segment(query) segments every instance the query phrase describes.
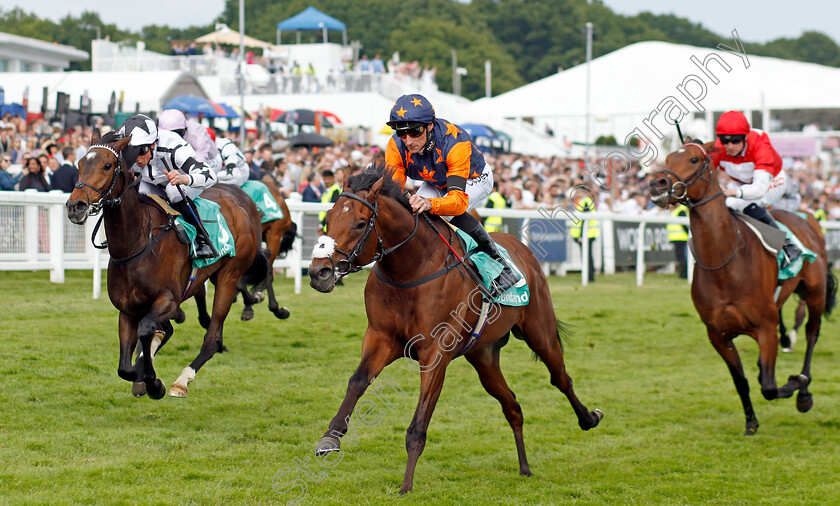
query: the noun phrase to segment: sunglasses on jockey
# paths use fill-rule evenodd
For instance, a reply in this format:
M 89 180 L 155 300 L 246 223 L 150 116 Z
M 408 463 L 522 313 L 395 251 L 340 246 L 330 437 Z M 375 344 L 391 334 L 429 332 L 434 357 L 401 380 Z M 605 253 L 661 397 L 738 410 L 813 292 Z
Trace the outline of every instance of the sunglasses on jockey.
M 719 135 L 718 137 L 723 145 L 730 144 L 738 144 L 744 142 L 746 136 L 742 135 Z
M 426 125 L 421 123 L 399 123 L 394 127 L 397 137 L 402 138 L 408 136 L 412 138 L 417 138 L 423 135 L 426 131 Z

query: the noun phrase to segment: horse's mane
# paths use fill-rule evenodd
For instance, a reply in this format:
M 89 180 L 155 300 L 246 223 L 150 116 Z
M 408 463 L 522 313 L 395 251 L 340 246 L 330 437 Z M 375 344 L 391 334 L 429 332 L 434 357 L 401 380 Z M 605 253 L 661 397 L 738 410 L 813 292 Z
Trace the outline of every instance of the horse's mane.
M 400 184 L 392 179 L 393 171 L 387 167 L 384 163 L 372 163 L 364 171 L 349 177 L 348 184 L 353 192 L 357 192 L 370 189 L 374 184 L 385 176 L 380 194 L 394 198 L 404 206 L 410 208 L 407 197 L 403 192 Z

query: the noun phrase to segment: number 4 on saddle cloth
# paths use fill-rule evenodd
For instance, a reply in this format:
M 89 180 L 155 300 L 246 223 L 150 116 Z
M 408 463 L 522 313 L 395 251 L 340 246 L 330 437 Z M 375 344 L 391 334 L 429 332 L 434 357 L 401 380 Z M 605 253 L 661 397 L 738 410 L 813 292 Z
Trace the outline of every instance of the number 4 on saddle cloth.
M 199 216 L 219 255 L 213 258 L 199 259 L 193 259 L 193 267 L 200 268 L 213 264 L 223 256 L 235 256 L 235 245 L 233 236 L 220 210 L 220 206 L 214 202 L 200 197 L 192 199 L 198 211 Z M 194 227 L 181 216 L 177 216 L 176 222 L 181 225 L 186 232 L 189 239 L 189 244 L 194 244 L 197 232 Z
M 458 235 L 464 243 L 465 249 L 470 255 L 469 256 L 479 272 L 485 287 L 491 290 L 493 281 L 503 271 L 503 266 L 491 258 L 488 254 L 476 250 L 477 244 L 469 235 L 459 229 L 455 229 Z M 493 299 L 493 302 L 509 306 L 523 306 L 529 304 L 530 294 L 525 278 L 520 270 L 511 259 L 507 251 L 501 245 L 495 244 L 498 250 L 508 263 L 513 271 L 519 276 L 519 281 L 512 287 Z
M 239 187 L 256 203 L 261 217 L 261 223 L 263 223 L 284 218 L 284 213 L 265 184 L 258 181 L 248 180 Z

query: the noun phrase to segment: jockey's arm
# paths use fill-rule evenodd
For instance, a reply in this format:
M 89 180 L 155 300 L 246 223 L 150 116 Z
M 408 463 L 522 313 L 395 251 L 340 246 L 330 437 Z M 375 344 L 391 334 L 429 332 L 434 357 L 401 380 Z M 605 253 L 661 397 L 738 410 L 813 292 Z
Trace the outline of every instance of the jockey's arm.
M 751 183 L 740 186 L 735 192 L 735 197 L 746 200 L 755 200 L 765 195 L 769 189 L 771 181 L 773 177 L 771 173 L 764 170 L 755 170 L 753 174 L 753 178 Z
M 186 184 L 191 187 L 199 189 L 205 189 L 211 186 L 217 182 L 217 177 L 214 171 L 208 166 L 196 160 L 194 149 L 188 144 L 184 144 L 175 149 L 171 155 L 173 161 L 176 168 L 189 177 L 189 181 L 177 184 Z M 186 181 L 185 177 L 180 181 Z

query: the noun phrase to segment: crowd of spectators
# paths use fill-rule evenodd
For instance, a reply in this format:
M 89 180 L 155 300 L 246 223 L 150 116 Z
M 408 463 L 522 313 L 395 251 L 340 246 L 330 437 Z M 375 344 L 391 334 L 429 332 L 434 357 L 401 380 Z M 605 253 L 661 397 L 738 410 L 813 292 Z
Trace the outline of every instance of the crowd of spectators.
M 498 190 L 510 208 L 521 209 L 553 208 L 572 205 L 569 199 L 575 188 L 585 186 L 593 196 L 598 210 L 634 214 L 664 212 L 655 207 L 648 197 L 648 184 L 651 176 L 660 166 L 644 170 L 635 162 L 628 167 L 613 162 L 609 174 L 602 169 L 598 181 L 584 177 L 586 167 L 583 159 L 555 157 L 547 158 L 509 153 L 485 154 L 488 165 L 493 168 Z M 78 178 L 77 160 L 86 155 L 92 127 L 73 127 L 66 130 L 37 118 L 29 123 L 17 116 L 0 117 L 0 190 L 25 189 L 71 191 Z M 373 161 L 383 161 L 384 155 L 379 147 L 343 143 L 317 150 L 288 147 L 286 141 L 276 134 L 257 135 L 249 131 L 244 152 L 251 169 L 251 178 L 256 180 L 268 175 L 275 179 L 287 197 L 295 192 L 315 201 L 325 188 L 322 175 L 328 170 L 339 181 Z M 798 186 L 802 197 L 801 210 L 823 209 L 830 219 L 840 219 L 840 174 L 825 170 L 820 159 L 784 160 L 788 174 Z M 605 160 L 595 160 L 592 165 L 603 168 Z M 721 182 L 726 183 L 720 171 Z
M 33 189 L 39 191 L 59 190 L 70 193 L 78 179 L 78 169 L 76 163 L 87 151 L 92 128 L 79 126 L 64 130 L 59 124 L 51 125 L 39 117 L 29 122 L 21 117 L 7 114 L 0 121 L 0 191 Z

